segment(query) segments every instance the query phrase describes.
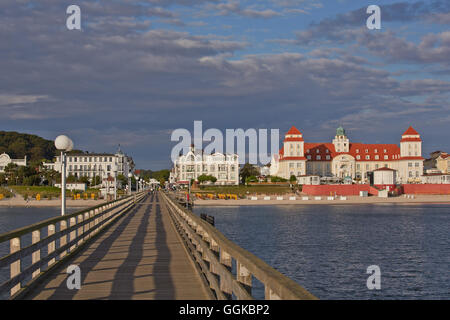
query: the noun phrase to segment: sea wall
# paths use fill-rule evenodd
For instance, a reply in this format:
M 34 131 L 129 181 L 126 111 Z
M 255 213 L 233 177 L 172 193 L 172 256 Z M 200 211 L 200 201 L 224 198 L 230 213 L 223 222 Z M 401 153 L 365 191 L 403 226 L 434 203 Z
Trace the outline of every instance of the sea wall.
M 402 187 L 404 195 L 405 194 L 420 194 L 441 195 L 450 195 L 450 184 L 404 184 Z
M 360 191 L 367 191 L 371 195 L 378 195 L 378 190 L 366 184 L 355 184 L 351 185 L 303 185 L 302 192 L 308 195 L 315 196 L 335 195 L 350 196 L 359 196 Z

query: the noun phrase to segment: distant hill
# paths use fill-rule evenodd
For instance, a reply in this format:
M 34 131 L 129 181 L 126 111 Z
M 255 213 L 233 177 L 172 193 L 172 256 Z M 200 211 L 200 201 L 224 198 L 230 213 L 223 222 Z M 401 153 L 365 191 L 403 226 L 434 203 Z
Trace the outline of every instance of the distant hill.
M 47 140 L 36 135 L 27 134 L 15 132 L 0 131 L 0 154 L 5 152 L 12 158 L 23 158 L 26 154 L 28 162 L 39 161 L 44 159 L 51 160 L 54 158 L 56 151 L 53 141 Z

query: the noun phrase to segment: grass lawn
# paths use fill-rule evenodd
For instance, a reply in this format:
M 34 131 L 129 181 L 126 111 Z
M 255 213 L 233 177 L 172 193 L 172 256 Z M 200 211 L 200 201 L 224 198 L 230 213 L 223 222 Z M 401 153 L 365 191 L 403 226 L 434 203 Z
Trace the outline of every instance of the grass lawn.
M 47 186 L 13 186 L 9 187 L 16 193 L 19 194 L 25 198 L 35 198 L 38 193 L 42 199 L 45 198 L 49 199 L 54 198 L 59 198 L 61 194 L 61 189 L 57 187 Z M 71 192 L 68 189 L 66 193 L 68 197 L 72 197 L 74 193 L 75 194 L 82 194 L 86 192 L 76 191 Z M 92 193 L 98 194 L 99 189 L 87 189 L 86 193 L 91 194 Z
M 236 194 L 241 197 L 242 197 L 248 194 L 284 194 L 292 192 L 290 186 L 273 186 L 263 185 L 259 186 L 255 185 L 248 186 L 241 185 L 237 186 L 200 186 L 200 189 L 194 189 L 190 191 L 193 193 L 202 193 L 225 194 Z

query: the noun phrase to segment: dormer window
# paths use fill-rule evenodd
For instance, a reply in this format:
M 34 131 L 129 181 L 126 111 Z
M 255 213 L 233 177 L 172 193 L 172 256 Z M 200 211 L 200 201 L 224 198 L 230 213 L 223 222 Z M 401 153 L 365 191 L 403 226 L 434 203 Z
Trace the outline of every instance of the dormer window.
M 316 149 L 316 153 L 319 153 L 319 149 Z
M 370 160 L 370 156 L 368 155 L 366 155 L 366 160 Z
M 308 155 L 307 158 L 309 160 L 311 160 L 311 155 Z
M 375 160 L 379 160 L 379 156 L 377 155 L 375 155 Z
M 356 159 L 360 160 L 361 156 L 359 154 L 358 156 L 357 154 Z
M 356 149 L 356 153 L 359 153 L 359 149 Z
M 365 149 L 365 153 L 368 153 L 369 152 L 368 149 Z
M 329 153 L 329 151 L 330 150 L 326 149 L 326 153 Z
M 321 160 L 321 156 L 319 155 L 317 155 L 316 158 L 316 160 Z
M 384 149 L 384 153 L 387 153 L 387 151 L 388 150 Z
M 375 149 L 374 152 L 377 153 L 377 149 Z

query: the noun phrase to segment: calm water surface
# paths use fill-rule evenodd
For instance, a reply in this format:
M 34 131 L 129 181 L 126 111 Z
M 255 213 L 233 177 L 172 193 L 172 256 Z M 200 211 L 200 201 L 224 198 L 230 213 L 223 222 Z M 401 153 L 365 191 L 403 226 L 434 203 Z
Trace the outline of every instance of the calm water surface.
M 388 205 L 314 205 L 274 206 L 210 207 L 197 207 L 193 210 L 197 213 L 206 213 L 215 217 L 216 227 L 231 240 L 256 255 L 281 272 L 299 283 L 320 299 L 450 299 L 450 238 L 450 205 L 429 204 L 423 205 Z M 369 275 L 366 271 L 369 265 L 378 265 L 381 270 L 381 290 L 368 290 L 366 284 Z M 255 281 L 254 292 L 258 298 L 263 298 L 263 286 Z
M 0 207 L 0 234 L 1 234 L 44 220 L 61 215 L 60 214 L 60 208 L 56 207 L 35 208 L 17 207 L 7 208 L 9 207 Z M 2 283 L 8 279 L 9 279 L 9 267 L 4 268 L 0 268 L 0 283 Z M 0 243 L 0 257 L 9 253 L 9 243 L 8 241 L 4 243 Z M 24 236 L 22 239 L 22 246 L 31 244 L 31 236 Z M 66 208 L 67 213 L 70 213 L 82 210 L 82 208 Z M 0 299 L 4 299 L 8 296 L 4 293 L 0 292 Z M 30 259 L 26 259 L 23 263 L 24 267 L 31 262 Z M 45 236 L 44 231 L 42 236 Z

